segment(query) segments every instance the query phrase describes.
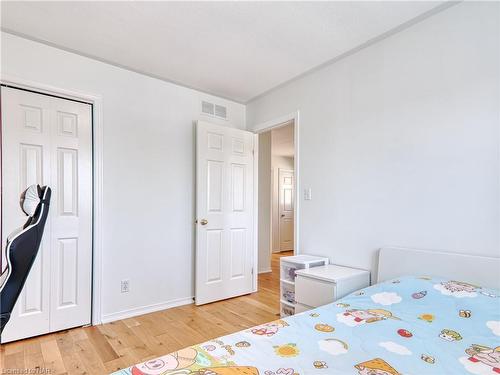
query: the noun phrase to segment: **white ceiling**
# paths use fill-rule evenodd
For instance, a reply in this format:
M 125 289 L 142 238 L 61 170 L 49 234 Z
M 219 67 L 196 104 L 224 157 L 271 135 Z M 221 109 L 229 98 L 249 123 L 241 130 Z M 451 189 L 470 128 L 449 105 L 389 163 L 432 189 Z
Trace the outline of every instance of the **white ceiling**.
M 2 29 L 140 72 L 244 103 L 268 90 L 351 50 L 439 6 L 442 2 L 409 1 L 405 2 L 200 2 L 116 2 L 112 1 L 100 2 L 8 2 L 2 1 Z
M 280 127 L 271 131 L 271 151 L 273 156 L 294 157 L 294 127 L 292 122 L 290 124 Z

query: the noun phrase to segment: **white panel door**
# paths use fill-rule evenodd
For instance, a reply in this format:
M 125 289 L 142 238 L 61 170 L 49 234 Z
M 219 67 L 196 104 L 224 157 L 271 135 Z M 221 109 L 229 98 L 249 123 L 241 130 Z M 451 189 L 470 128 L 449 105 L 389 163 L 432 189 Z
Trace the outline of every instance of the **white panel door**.
M 5 250 L 7 236 L 14 230 L 24 225 L 27 218 L 20 208 L 19 199 L 21 193 L 32 184 L 47 185 L 50 181 L 50 150 L 51 146 L 50 115 L 50 98 L 46 96 L 34 95 L 22 91 L 1 87 L 2 139 L 2 268 L 6 267 Z M 1 341 L 5 342 L 49 332 L 50 326 L 49 318 L 50 314 L 50 280 L 50 236 L 51 222 L 47 219 L 45 232 L 38 253 L 25 284 L 12 313 L 11 317 L 2 334 Z
M 54 331 L 89 324 L 91 320 L 92 224 L 92 156 L 91 105 L 60 99 L 52 99 L 52 124 L 51 175 L 51 186 L 54 186 L 50 211 L 51 223 L 51 292 L 50 315 L 50 330 Z
M 199 305 L 252 292 L 253 279 L 253 141 L 254 135 L 249 132 L 232 128 L 219 126 L 199 121 L 197 125 L 196 168 L 197 183 L 196 194 L 197 217 L 196 244 L 196 304 Z
M 279 169 L 279 229 L 280 251 L 294 250 L 294 172 L 290 170 Z
M 2 87 L 2 178 L 3 182 L 2 245 L 5 249 L 6 236 L 27 220 L 19 206 L 19 195 L 28 186 L 34 183 L 51 186 L 52 192 L 51 204 L 40 251 L 20 297 L 15 306 L 11 318 L 2 335 L 2 342 L 10 341 L 90 323 L 91 305 L 92 207 L 91 105 L 47 96 L 16 89 Z

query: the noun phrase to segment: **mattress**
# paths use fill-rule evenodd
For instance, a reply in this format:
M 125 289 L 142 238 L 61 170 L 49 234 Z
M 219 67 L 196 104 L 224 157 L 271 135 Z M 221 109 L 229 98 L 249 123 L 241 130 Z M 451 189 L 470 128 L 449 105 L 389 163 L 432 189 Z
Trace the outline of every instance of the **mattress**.
M 199 375 L 271 375 L 326 374 L 392 375 L 403 374 L 500 374 L 500 292 L 458 281 L 424 277 L 409 276 L 384 282 L 356 292 L 332 304 L 215 339 L 139 364 L 115 373 L 122 375 L 194 374 Z

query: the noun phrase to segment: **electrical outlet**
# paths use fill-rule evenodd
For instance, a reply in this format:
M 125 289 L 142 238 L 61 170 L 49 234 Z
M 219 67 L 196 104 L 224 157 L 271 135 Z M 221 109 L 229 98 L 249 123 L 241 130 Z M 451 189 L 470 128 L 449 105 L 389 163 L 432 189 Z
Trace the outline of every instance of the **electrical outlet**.
M 307 200 L 312 200 L 312 189 L 310 188 L 306 188 L 304 191 L 304 199 Z
M 121 293 L 125 293 L 129 292 L 130 289 L 129 288 L 130 284 L 129 286 L 130 281 L 128 280 L 122 280 L 121 283 Z

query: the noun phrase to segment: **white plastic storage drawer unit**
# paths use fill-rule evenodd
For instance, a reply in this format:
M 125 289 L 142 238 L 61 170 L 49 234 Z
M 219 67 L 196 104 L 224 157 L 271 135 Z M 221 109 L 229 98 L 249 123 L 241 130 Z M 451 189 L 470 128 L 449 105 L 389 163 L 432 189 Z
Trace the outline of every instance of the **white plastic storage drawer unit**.
M 292 315 L 296 313 L 295 286 L 296 272 L 299 270 L 309 269 L 314 267 L 323 266 L 328 264 L 328 258 L 309 255 L 298 255 L 296 256 L 284 257 L 280 258 L 280 308 L 281 316 L 284 317 Z
M 328 265 L 306 269 L 296 271 L 295 290 L 295 314 L 333 302 L 338 299 L 343 297 L 350 293 L 370 285 L 370 275 L 369 271 L 334 265 Z

